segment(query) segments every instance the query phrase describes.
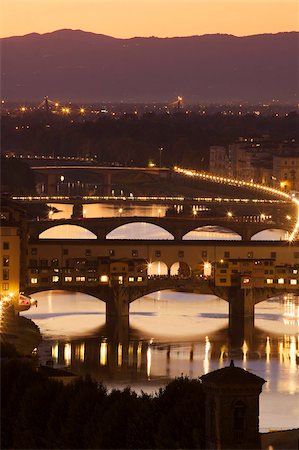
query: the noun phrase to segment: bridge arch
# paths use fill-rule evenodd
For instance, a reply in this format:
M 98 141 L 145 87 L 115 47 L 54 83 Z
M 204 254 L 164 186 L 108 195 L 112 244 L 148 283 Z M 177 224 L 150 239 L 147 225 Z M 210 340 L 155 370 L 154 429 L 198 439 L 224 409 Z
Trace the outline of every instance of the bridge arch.
M 168 276 L 168 268 L 167 264 L 162 261 L 156 261 L 148 263 L 148 275 L 151 276 Z
M 36 295 L 48 293 L 58 295 L 58 292 L 62 296 L 66 294 L 71 294 L 71 293 L 80 295 L 81 294 L 91 297 L 100 301 L 104 304 L 106 302 L 105 298 L 103 294 L 103 291 L 91 288 L 86 288 L 78 286 L 64 286 L 59 287 L 55 286 L 39 287 L 30 287 L 28 290 L 27 288 L 25 294 L 35 298 Z
M 231 229 L 212 225 L 206 225 L 201 227 L 198 227 L 188 232 L 183 236 L 182 240 L 242 240 L 241 235 Z
M 39 234 L 38 238 L 41 239 L 97 239 L 97 235 L 86 228 L 78 225 L 66 224 L 62 224 L 60 225 L 55 225 L 45 230 Z
M 251 240 L 256 241 L 287 241 L 289 238 L 289 231 L 288 231 L 284 229 L 271 228 L 270 230 L 269 228 L 260 231 L 251 236 Z
M 170 232 L 158 225 L 147 222 L 133 222 L 135 221 L 121 225 L 114 229 L 106 235 L 106 239 L 124 239 L 157 240 L 174 240 L 174 236 Z
M 174 263 L 173 263 L 170 268 L 170 276 L 178 276 L 185 277 L 187 278 L 191 276 L 192 271 L 189 265 L 184 261 L 178 261 Z

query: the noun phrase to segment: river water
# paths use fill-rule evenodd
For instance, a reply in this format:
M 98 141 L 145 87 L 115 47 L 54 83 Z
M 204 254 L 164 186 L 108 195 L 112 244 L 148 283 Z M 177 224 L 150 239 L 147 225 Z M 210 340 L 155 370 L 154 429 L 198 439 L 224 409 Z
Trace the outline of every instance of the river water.
M 65 368 L 79 375 L 90 374 L 95 379 L 103 382 L 109 387 L 122 388 L 129 385 L 137 391 L 153 392 L 175 377 L 182 375 L 196 377 L 229 364 L 232 356 L 236 365 L 251 371 L 266 380 L 260 400 L 260 430 L 299 428 L 299 367 L 296 361 L 296 356 L 299 351 L 299 306 L 298 297 L 291 295 L 262 302 L 255 307 L 255 326 L 253 330 L 249 330 L 240 349 L 233 348 L 228 337 L 228 303 L 214 296 L 164 291 L 145 296 L 130 305 L 129 328 L 126 323 L 105 325 L 105 304 L 99 300 L 85 294 L 62 291 L 46 291 L 33 296 L 38 300 L 38 306 L 22 314 L 33 320 L 40 328 L 44 339 L 37 350 L 41 363 Z

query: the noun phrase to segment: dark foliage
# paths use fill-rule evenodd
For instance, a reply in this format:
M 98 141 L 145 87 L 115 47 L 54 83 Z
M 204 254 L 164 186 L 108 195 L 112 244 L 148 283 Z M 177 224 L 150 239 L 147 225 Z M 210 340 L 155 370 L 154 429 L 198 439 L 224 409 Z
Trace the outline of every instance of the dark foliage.
M 159 148 L 163 147 L 162 158 L 162 164 L 168 166 L 179 165 L 204 169 L 208 169 L 209 153 L 209 147 L 213 145 L 227 145 L 233 142 L 240 136 L 254 136 L 269 135 L 271 139 L 286 140 L 298 139 L 298 126 L 299 116 L 295 113 L 290 114 L 286 117 L 264 116 L 257 116 L 253 114 L 248 114 L 241 116 L 225 116 L 221 114 L 216 114 L 203 116 L 195 113 L 186 114 L 180 113 L 170 115 L 145 114 L 139 117 L 127 114 L 118 118 L 102 117 L 95 121 L 84 121 L 53 115 L 47 119 L 42 112 L 35 112 L 20 116 L 13 117 L 7 116 L 2 117 L 2 150 L 39 155 L 59 156 L 63 155 L 82 156 L 91 155 L 97 158 L 98 163 L 117 163 L 125 165 L 145 166 L 150 159 L 159 164 Z
M 15 195 L 29 195 L 35 193 L 35 184 L 34 173 L 26 163 L 19 159 L 1 157 L 1 191 L 7 193 Z
M 2 374 L 1 419 L 1 440 L 2 448 L 17 449 L 44 449 L 63 448 L 70 449 L 81 448 L 94 449 L 175 448 L 204 448 L 204 398 L 200 381 L 183 378 L 176 379 L 152 397 L 143 393 L 139 396 L 128 388 L 122 391 L 114 390 L 110 393 L 102 386 L 88 378 L 79 380 L 67 385 L 50 380 L 31 366 L 30 362 L 15 359 L 2 362 L 1 369 Z

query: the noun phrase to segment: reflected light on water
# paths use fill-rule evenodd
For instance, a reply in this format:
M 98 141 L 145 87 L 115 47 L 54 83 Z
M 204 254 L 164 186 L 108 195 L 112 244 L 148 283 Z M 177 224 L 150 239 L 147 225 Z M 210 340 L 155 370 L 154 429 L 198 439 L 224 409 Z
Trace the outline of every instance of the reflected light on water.
M 122 345 L 120 342 L 118 345 L 117 358 L 119 368 L 121 365 L 122 367 Z
M 204 374 L 206 374 L 208 373 L 210 369 L 209 368 L 210 365 L 209 364 L 210 354 L 211 344 L 207 335 L 205 338 L 205 354 L 203 363 L 204 369 Z
M 75 346 L 75 358 L 81 362 L 82 363 L 84 363 L 85 357 L 85 346 L 84 342 Z
M 134 354 L 133 352 L 134 348 L 132 343 L 130 343 L 128 349 L 128 365 L 131 366 L 133 365 L 133 360 Z
M 102 342 L 100 345 L 100 365 L 102 366 L 106 366 L 107 364 L 107 342 Z
M 66 366 L 69 366 L 71 364 L 72 348 L 70 343 L 65 343 L 64 350 L 64 361 Z
M 52 349 L 52 356 L 53 362 L 55 365 L 58 361 L 58 343 L 54 343 L 56 344 L 53 344 Z
M 270 341 L 270 337 L 268 335 L 267 337 L 265 350 L 266 354 L 266 361 L 269 365 L 270 361 L 271 349 Z
M 242 347 L 242 351 L 243 355 L 242 357 L 244 362 L 247 360 L 248 346 L 246 341 L 245 339 Z
M 151 369 L 152 355 L 151 348 L 149 344 L 147 351 L 147 377 L 150 381 L 151 373 Z
M 138 343 L 137 352 L 137 369 L 140 369 L 141 368 L 142 360 L 142 343 L 140 342 Z
M 83 375 L 89 372 L 95 380 L 103 380 L 109 386 L 121 388 L 125 385 L 130 385 L 137 391 L 153 392 L 175 377 L 186 374 L 195 378 L 201 375 L 228 365 L 231 349 L 227 334 L 228 320 L 228 303 L 213 296 L 167 291 L 163 291 L 146 296 L 130 304 L 130 334 L 115 338 L 105 336 L 105 303 L 84 294 L 68 293 L 53 290 L 49 304 L 49 292 L 36 294 L 38 301 L 38 307 L 21 314 L 34 320 L 42 331 L 44 339 L 38 350 L 41 361 L 45 364 L 50 358 L 57 367 L 68 365 L 70 371 Z M 267 380 L 261 396 L 261 413 L 260 420 L 261 428 L 295 427 L 296 417 L 298 410 L 298 368 L 296 364 L 296 354 L 299 348 L 298 323 L 290 322 L 285 324 L 284 320 L 297 321 L 298 299 L 294 295 L 286 298 L 274 298 L 256 305 L 255 336 L 242 338 L 238 354 L 234 359 L 236 366 L 243 367 Z

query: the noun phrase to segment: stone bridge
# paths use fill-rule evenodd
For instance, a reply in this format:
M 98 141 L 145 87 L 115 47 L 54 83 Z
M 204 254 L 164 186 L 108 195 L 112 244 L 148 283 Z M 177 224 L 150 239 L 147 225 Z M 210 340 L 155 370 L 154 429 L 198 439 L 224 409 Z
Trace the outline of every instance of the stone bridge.
M 149 223 L 160 227 L 167 231 L 173 236 L 174 240 L 180 241 L 189 232 L 201 227 L 210 226 L 215 226 L 225 228 L 226 230 L 234 232 L 241 236 L 242 240 L 250 240 L 253 235 L 261 231 L 273 228 L 281 228 L 282 223 L 276 223 L 271 220 L 257 220 L 255 216 L 233 217 L 212 217 L 200 218 L 196 217 L 192 218 L 188 217 L 149 217 L 111 217 L 95 219 L 71 219 L 34 221 L 28 222 L 28 231 L 30 239 L 37 239 L 42 232 L 53 227 L 60 225 L 76 225 L 84 228 L 95 234 L 98 240 L 105 240 L 107 235 L 112 231 L 123 225 L 134 223 Z M 285 226 L 287 232 L 290 226 L 288 223 L 288 228 Z
M 70 172 L 77 172 L 75 171 L 91 173 L 101 177 L 105 195 L 111 195 L 112 182 L 112 178 L 114 174 L 124 173 L 128 174 L 133 173 L 145 173 L 165 178 L 170 178 L 172 174 L 172 169 L 168 168 L 148 167 L 133 167 L 111 166 L 78 165 L 49 165 L 37 166 L 35 161 L 35 164 L 31 164 L 31 168 L 35 173 L 43 175 L 46 179 L 47 191 L 48 195 L 57 195 L 57 184 L 62 174 L 63 176 Z
M 254 322 L 254 306 L 258 303 L 272 297 L 284 294 L 287 291 L 267 287 L 259 288 L 242 289 L 238 286 L 228 287 L 216 287 L 213 282 L 198 278 L 181 279 L 174 277 L 166 277 L 164 278 L 150 278 L 145 286 L 125 286 L 117 284 L 83 288 L 71 287 L 66 290 L 85 293 L 100 299 L 106 303 L 106 319 L 107 323 L 115 320 L 119 323 L 128 325 L 129 311 L 130 303 L 144 296 L 154 292 L 170 289 L 185 292 L 194 292 L 200 294 L 206 294 L 215 295 L 229 303 L 229 327 L 232 333 L 240 336 L 244 336 L 248 328 L 252 329 Z M 28 288 L 25 293 L 29 295 L 35 292 L 40 292 L 40 288 Z M 57 285 L 55 289 L 65 289 L 67 288 Z M 299 294 L 299 290 L 292 290 L 293 293 Z M 53 290 L 53 284 L 48 288 Z M 42 290 L 48 290 L 44 286 Z

